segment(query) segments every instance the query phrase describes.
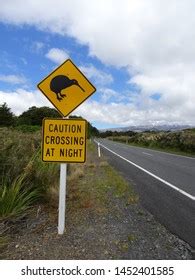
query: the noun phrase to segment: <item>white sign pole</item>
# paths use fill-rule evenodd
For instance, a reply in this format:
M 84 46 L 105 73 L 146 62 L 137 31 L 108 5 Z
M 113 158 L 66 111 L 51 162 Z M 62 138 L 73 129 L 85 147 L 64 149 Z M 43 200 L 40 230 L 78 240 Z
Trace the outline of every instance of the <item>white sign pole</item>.
M 66 186 L 67 168 L 67 164 L 65 163 L 61 163 L 63 164 L 60 164 L 60 186 L 59 193 L 59 205 L 58 222 L 58 234 L 62 235 L 64 233 L 65 225 L 65 216 L 66 198 Z
M 101 157 L 100 147 L 100 143 L 98 143 L 98 157 Z
M 66 201 L 66 191 L 67 173 L 67 163 L 61 163 L 60 166 L 60 177 L 59 194 L 59 205 L 58 222 L 58 234 L 61 235 L 64 233 L 65 227 L 65 219 Z M 64 116 L 63 119 L 66 119 Z M 68 117 L 67 118 L 68 120 Z

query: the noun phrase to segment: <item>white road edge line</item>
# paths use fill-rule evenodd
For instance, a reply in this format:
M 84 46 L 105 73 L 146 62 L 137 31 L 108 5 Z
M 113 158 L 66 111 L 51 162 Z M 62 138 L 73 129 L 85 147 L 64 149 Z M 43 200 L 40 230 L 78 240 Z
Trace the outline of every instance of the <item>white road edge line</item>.
M 193 200 L 195 200 L 195 196 L 193 196 L 190 194 L 180 189 L 174 185 L 161 178 L 150 172 L 140 166 L 125 158 L 113 151 L 108 148 L 102 144 L 100 142 L 100 144 L 101 146 L 117 156 L 122 159 L 133 165 L 146 173 L 158 180 L 162 182 L 168 186 L 184 195 Z M 97 143 L 99 143 L 95 140 L 93 140 Z

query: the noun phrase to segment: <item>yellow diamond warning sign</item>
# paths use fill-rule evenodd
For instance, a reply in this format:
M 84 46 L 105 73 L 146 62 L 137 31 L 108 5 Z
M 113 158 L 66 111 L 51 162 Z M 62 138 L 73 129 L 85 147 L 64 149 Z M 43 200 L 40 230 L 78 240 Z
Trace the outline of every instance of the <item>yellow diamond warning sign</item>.
M 69 114 L 77 107 L 96 91 L 96 89 L 78 68 L 74 64 L 69 58 L 67 61 L 66 61 L 56 69 L 43 80 L 38 84 L 38 87 L 42 92 L 56 108 L 63 116 L 67 116 Z
M 81 119 L 44 119 L 43 122 L 42 147 L 42 157 L 43 161 L 56 162 L 85 162 L 86 156 L 86 121 Z

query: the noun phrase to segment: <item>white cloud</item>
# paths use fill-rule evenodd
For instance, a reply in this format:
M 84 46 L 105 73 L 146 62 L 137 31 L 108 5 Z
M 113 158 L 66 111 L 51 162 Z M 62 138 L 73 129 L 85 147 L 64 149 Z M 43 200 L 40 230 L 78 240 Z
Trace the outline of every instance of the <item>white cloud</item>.
M 97 85 L 102 86 L 111 84 L 113 82 L 113 78 L 111 74 L 105 73 L 105 72 L 100 70 L 96 68 L 92 65 L 88 65 L 90 66 L 80 66 L 79 68 L 89 79 L 94 78 L 95 82 L 96 80 Z
M 178 108 L 172 112 L 168 107 L 166 111 L 160 104 L 155 105 L 155 101 L 150 102 L 152 106 L 147 106 L 147 108 L 137 108 L 134 104 L 130 103 L 109 103 L 105 104 L 95 101 L 87 101 L 82 104 L 76 109 L 75 113 L 82 116 L 88 120 L 92 123 L 97 122 L 101 122 L 106 124 L 110 124 L 110 127 L 126 126 L 135 125 L 162 125 L 170 123 L 170 118 L 173 124 L 194 124 L 195 112 L 192 113 L 181 108 L 181 110 Z M 181 113 L 182 111 L 182 121 L 181 118 Z
M 115 91 L 109 88 L 101 88 L 99 91 L 101 94 L 100 102 L 103 103 L 107 103 L 114 99 L 115 101 L 119 101 L 120 99 L 120 95 Z
M 10 107 L 12 111 L 15 115 L 19 115 L 30 107 L 34 106 L 38 107 L 45 106 L 51 106 L 51 104 L 41 92 L 37 90 L 35 91 L 28 91 L 20 88 L 15 91 L 11 92 L 12 91 L 8 92 L 0 91 L 0 104 L 7 103 L 9 108 Z
M 13 84 L 22 84 L 26 83 L 26 79 L 22 76 L 14 75 L 0 75 L 0 81 Z
M 53 48 L 49 50 L 45 56 L 52 61 L 57 64 L 61 64 L 62 63 L 67 59 L 68 59 L 69 56 L 68 53 L 61 49 L 57 48 Z
M 118 67 L 125 66 L 129 72 L 129 82 L 137 85 L 140 90 L 140 94 L 133 97 L 133 103 L 104 104 L 94 103 L 94 112 L 89 108 L 89 113 L 93 118 L 103 117 L 118 123 L 159 121 L 176 122 L 187 122 L 195 124 L 194 112 L 195 96 L 194 92 L 195 84 L 194 80 L 195 66 L 195 58 L 194 54 L 195 46 L 195 19 L 194 15 L 195 5 L 195 0 L 122 0 L 96 0 L 92 1 L 86 0 L 57 0 L 54 10 L 53 0 L 25 0 L 7 0 L 1 2 L 0 17 L 1 21 L 19 25 L 26 24 L 35 25 L 38 29 L 74 37 L 79 42 L 88 46 L 90 55 L 98 58 L 104 63 Z M 47 57 L 56 63 L 61 63 L 68 55 L 62 50 L 54 49 L 47 53 Z M 95 75 L 96 70 L 92 66 L 85 69 L 91 76 Z M 158 101 L 152 100 L 150 96 L 156 93 L 160 93 L 161 97 Z M 100 72 L 96 76 L 103 84 L 106 76 Z M 82 108 L 87 108 L 89 102 L 82 105 Z M 108 74 L 107 78 L 112 82 L 112 77 Z

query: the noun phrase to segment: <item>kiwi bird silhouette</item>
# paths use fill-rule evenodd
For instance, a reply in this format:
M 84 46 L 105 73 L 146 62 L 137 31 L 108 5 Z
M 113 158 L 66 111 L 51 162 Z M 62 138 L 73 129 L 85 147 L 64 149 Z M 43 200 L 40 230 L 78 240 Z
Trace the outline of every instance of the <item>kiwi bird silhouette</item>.
M 65 96 L 66 98 L 66 94 L 63 94 L 61 91 L 71 86 L 75 85 L 79 87 L 84 93 L 86 91 L 81 87 L 76 79 L 70 79 L 66 76 L 62 75 L 58 75 L 53 78 L 50 83 L 50 87 L 51 91 L 53 91 L 56 95 L 57 98 L 60 102 Z

